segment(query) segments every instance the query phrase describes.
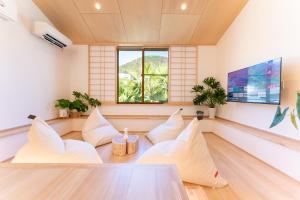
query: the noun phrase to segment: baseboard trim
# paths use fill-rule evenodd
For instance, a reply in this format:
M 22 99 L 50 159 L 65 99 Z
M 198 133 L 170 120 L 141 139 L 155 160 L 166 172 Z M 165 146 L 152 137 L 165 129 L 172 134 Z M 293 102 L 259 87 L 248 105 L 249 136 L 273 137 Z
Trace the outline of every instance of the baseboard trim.
M 9 136 L 18 134 L 23 133 L 29 131 L 31 124 L 25 124 L 27 125 L 17 126 L 12 128 L 6 129 L 0 131 L 0 138 Z M 54 118 L 52 119 L 46 120 L 46 122 L 50 125 L 57 123 L 59 123 L 66 120 L 71 120 L 71 118 L 64 119 L 60 118 Z
M 283 136 L 275 134 L 271 132 L 260 129 L 243 124 L 226 119 L 224 118 L 218 117 L 215 119 L 217 123 L 218 122 L 222 123 L 227 126 L 232 127 L 236 129 L 240 130 L 244 132 L 269 141 L 288 148 L 296 151 L 300 152 L 300 141 Z

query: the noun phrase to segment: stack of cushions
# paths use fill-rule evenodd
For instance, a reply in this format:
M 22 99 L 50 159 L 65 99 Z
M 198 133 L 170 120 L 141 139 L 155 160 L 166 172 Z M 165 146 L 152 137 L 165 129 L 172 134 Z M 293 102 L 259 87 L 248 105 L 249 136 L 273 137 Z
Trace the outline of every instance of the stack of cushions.
M 151 130 L 147 135 L 148 139 L 154 144 L 169 140 L 173 140 L 174 139 L 180 134 L 184 127 L 184 122 L 181 113 L 182 108 L 171 115 L 167 121 L 159 126 Z
M 86 121 L 83 127 L 82 132 L 83 139 L 91 144 L 95 147 L 101 145 L 106 144 L 112 141 L 112 138 L 117 137 L 115 136 L 121 135 L 101 114 L 98 108 L 96 107 L 92 112 Z
M 198 129 L 199 123 L 195 117 L 190 123 L 181 133 L 176 139 L 159 143 L 155 145 L 146 151 L 139 159 L 136 163 L 145 164 L 176 164 L 183 181 L 206 186 L 217 187 L 224 187 L 227 183 L 220 175 L 211 157 L 207 147 L 206 142 L 201 132 L 199 133 Z
M 80 141 L 74 140 L 62 140 L 56 131 L 45 122 L 39 118 L 35 118 L 29 131 L 28 136 L 28 143 L 23 146 L 17 153 L 11 163 L 103 163 L 97 152 L 93 146 L 88 143 Z

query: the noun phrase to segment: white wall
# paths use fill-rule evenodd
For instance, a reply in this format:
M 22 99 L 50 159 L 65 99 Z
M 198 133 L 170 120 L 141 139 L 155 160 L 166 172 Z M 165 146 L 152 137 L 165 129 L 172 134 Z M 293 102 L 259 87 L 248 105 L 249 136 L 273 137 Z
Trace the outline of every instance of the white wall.
M 237 18 L 223 36 L 217 45 L 217 76 L 222 82 L 225 87 L 227 87 L 227 73 L 239 69 L 268 60 L 279 57 L 283 58 L 283 79 L 285 87 L 282 94 L 282 106 L 287 106 L 294 107 L 296 99 L 296 91 L 300 89 L 300 19 L 300 0 L 250 0 Z M 274 133 L 296 139 L 300 139 L 300 134 L 292 125 L 289 120 L 289 115 L 283 123 L 271 130 L 269 128 L 277 106 L 252 104 L 230 103 L 220 109 L 218 115 L 224 118 L 244 124 L 270 131 Z
M 217 60 L 217 50 L 216 46 L 198 46 L 198 83 L 200 83 L 207 77 L 212 76 L 216 76 Z
M 88 92 L 88 46 L 86 45 L 74 45 L 64 54 L 66 54 L 66 58 L 69 59 L 70 73 L 70 95 L 73 93 L 71 92 L 75 90 L 83 92 Z
M 287 106 L 294 107 L 296 100 L 296 91 L 300 89 L 300 80 L 299 76 L 300 72 L 300 4 L 300 0 L 250 0 L 217 44 L 217 66 L 216 70 L 217 78 L 221 80 L 223 86 L 227 87 L 227 73 L 236 70 L 278 57 L 282 57 L 283 61 L 283 73 L 284 89 L 282 95 L 282 106 Z M 275 168 L 300 181 L 300 175 L 299 171 L 300 163 L 300 153 L 295 151 L 242 131 L 231 127 L 221 123 L 216 123 L 213 131 L 221 137 L 238 146 L 254 156 L 262 160 Z M 275 128 L 270 130 L 269 128 L 276 110 L 276 106 L 268 105 L 233 103 L 229 103 L 219 109 L 218 116 L 237 122 L 275 133 L 284 136 L 300 140 L 300 134 L 292 125 L 289 120 L 289 116 L 286 117 L 285 121 Z
M 50 45 L 41 39 L 31 34 L 31 26 L 33 20 L 40 20 L 49 21 L 30 0 L 17 0 L 19 18 L 17 22 L 13 22 L 5 21 L 0 19 L 0 82 L 1 89 L 0 98 L 1 109 L 0 124 L 0 130 L 31 123 L 26 118 L 30 113 L 38 115 L 45 119 L 56 118 L 56 110 L 54 107 L 54 101 L 59 98 L 64 97 L 69 93 L 69 71 L 68 67 L 64 61 L 62 52 L 59 48 Z

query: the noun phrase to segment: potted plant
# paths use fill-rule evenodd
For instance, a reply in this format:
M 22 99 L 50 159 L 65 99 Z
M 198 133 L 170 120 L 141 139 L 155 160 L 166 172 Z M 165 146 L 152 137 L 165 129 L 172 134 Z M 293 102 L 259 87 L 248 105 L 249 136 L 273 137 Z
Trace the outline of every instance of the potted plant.
M 65 118 L 69 117 L 69 107 L 71 103 L 69 100 L 65 99 L 60 99 L 56 101 L 55 107 L 59 109 L 59 117 L 61 118 Z
M 73 97 L 74 95 L 75 99 L 79 99 L 83 101 L 86 104 L 90 105 L 92 107 L 96 107 L 101 105 L 101 102 L 97 99 L 92 98 L 86 93 L 83 94 L 77 91 L 73 91 Z
M 86 93 L 83 94 L 79 92 L 75 91 L 74 90 L 72 94 L 75 98 L 74 102 L 73 100 L 72 102 L 66 99 L 60 99 L 56 101 L 55 107 L 59 108 L 59 117 L 60 117 L 64 118 L 69 116 L 69 114 L 70 114 L 72 118 L 79 117 L 84 113 L 88 111 L 89 107 L 89 106 L 94 107 L 100 106 L 101 104 L 101 102 L 97 99 L 92 98 Z
M 204 112 L 202 111 L 196 111 L 196 115 L 198 120 L 202 120 L 204 117 Z
M 226 104 L 226 98 L 227 96 L 225 90 L 221 85 L 219 81 L 218 81 L 213 77 L 208 77 L 203 80 L 204 85 L 195 85 L 191 91 L 197 94 L 193 100 L 194 105 L 207 105 L 208 107 L 209 114 L 209 118 L 213 119 L 215 118 L 216 110 L 216 105 L 222 105 Z
M 70 110 L 72 110 L 71 115 L 71 117 L 80 117 L 82 113 L 88 111 L 89 107 L 89 106 L 94 107 L 100 106 L 101 104 L 101 102 L 97 99 L 92 98 L 86 93 L 82 94 L 82 93 L 77 91 L 73 91 L 72 95 L 76 98 L 75 99 L 70 105 Z
M 83 113 L 87 111 L 88 109 L 88 105 L 87 105 L 79 99 L 75 99 L 75 100 L 71 102 L 69 108 L 71 111 L 70 115 L 71 115 L 72 118 L 80 117 L 82 114 Z

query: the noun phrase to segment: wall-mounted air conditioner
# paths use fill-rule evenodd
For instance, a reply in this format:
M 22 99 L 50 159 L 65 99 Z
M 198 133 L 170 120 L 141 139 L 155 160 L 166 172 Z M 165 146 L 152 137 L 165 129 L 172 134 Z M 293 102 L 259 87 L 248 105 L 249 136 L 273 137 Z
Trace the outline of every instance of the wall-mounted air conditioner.
M 66 46 L 72 45 L 72 41 L 64 35 L 57 30 L 57 29 L 45 22 L 40 21 L 36 21 L 33 25 L 33 33 L 39 37 L 40 37 L 49 42 L 61 48 L 68 47 Z
M 15 0 L 0 0 L 0 19 L 15 21 L 17 21 L 17 6 Z

